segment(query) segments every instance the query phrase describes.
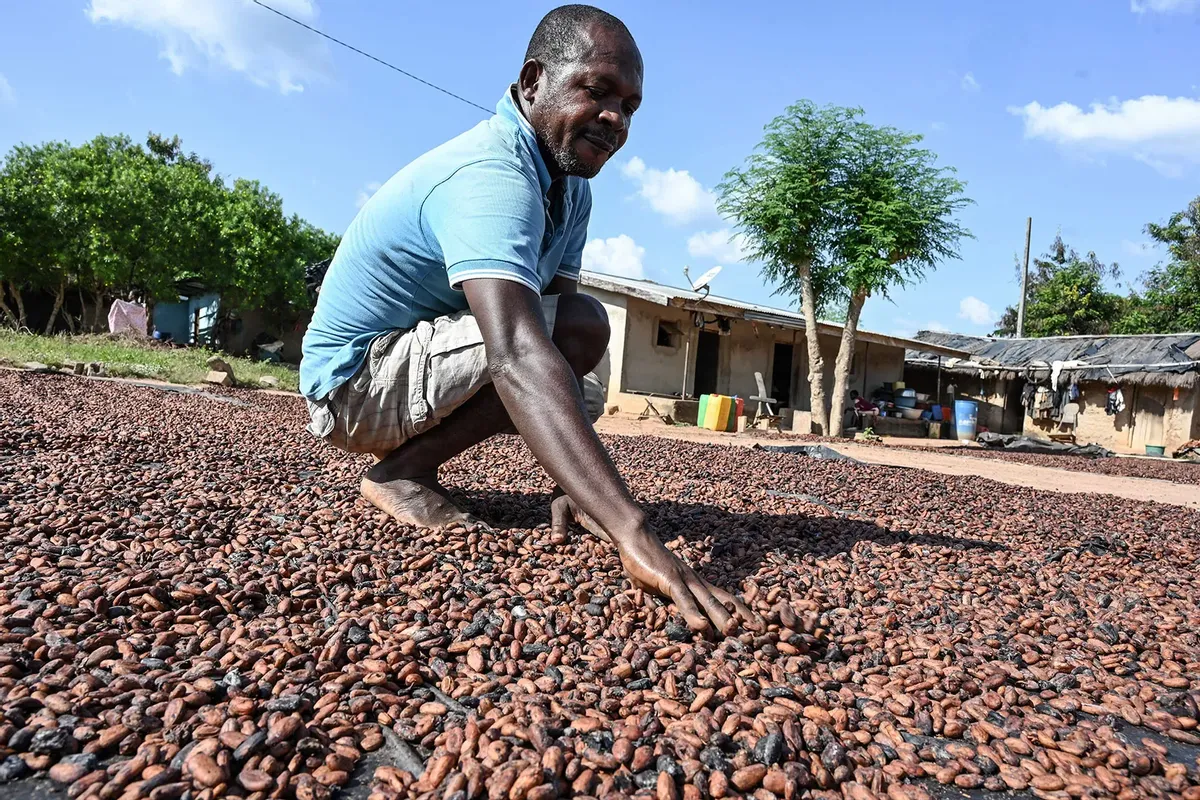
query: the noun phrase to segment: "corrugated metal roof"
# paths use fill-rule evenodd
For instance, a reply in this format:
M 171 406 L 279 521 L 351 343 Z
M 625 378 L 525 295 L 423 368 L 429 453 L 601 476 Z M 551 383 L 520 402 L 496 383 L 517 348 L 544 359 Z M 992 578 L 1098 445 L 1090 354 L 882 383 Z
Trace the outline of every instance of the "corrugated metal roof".
M 916 334 L 918 340 L 929 345 L 955 348 L 969 352 L 970 358 L 962 362 L 944 362 L 944 366 L 954 369 L 1000 368 L 1016 372 L 1032 368 L 1043 371 L 1056 362 L 1068 365 L 1072 373 L 1083 379 L 1100 380 L 1150 373 L 1179 374 L 1200 372 L 1200 333 L 1116 336 L 1076 336 L 1033 338 L 990 338 L 926 331 Z M 915 363 L 934 361 L 937 355 L 922 349 L 924 345 L 908 349 L 905 360 Z
M 588 271 L 583 271 L 581 280 L 584 284 L 604 288 L 603 283 L 614 284 L 634 292 L 645 292 L 658 296 L 668 303 L 670 299 L 677 298 L 682 300 L 701 301 L 737 309 L 777 315 L 794 320 L 803 325 L 803 316 L 795 311 L 750 303 L 713 294 L 708 295 L 688 289 L 679 288 L 657 283 L 653 281 L 616 276 Z
M 692 290 L 669 286 L 650 281 L 587 271 L 582 271 L 581 285 L 636 297 L 660 305 L 702 310 L 710 313 L 801 330 L 805 328 L 803 316 L 796 311 L 751 303 L 713 294 L 706 295 Z M 873 332 L 861 328 L 856 332 L 859 340 L 906 348 L 929 347 L 931 343 Z M 822 333 L 840 336 L 843 326 L 838 323 L 821 321 L 817 324 Z M 936 352 L 946 356 L 967 356 L 968 352 L 956 347 L 933 345 Z

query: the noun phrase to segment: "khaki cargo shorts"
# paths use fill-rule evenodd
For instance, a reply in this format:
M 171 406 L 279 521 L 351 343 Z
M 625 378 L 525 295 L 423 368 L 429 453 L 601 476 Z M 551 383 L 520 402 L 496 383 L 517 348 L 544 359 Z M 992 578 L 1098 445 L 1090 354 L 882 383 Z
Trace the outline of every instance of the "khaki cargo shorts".
M 391 331 L 373 340 L 363 364 L 352 377 L 321 401 L 307 401 L 310 417 L 308 432 L 347 452 L 385 454 L 435 426 L 491 381 L 481 333 L 473 315 L 466 311 L 420 323 L 414 329 Z M 591 372 L 583 379 L 583 394 L 587 412 L 593 423 L 604 413 L 605 387 Z M 544 315 L 549 331 L 553 332 L 557 309 L 558 295 L 542 297 Z

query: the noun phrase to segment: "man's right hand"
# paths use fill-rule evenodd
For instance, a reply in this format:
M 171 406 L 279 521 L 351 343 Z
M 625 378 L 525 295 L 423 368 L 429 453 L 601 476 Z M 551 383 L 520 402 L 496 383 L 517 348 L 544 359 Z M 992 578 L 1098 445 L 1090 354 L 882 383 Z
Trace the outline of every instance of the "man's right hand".
M 737 628 L 737 623 L 730 611 L 730 606 L 745 625 L 757 629 L 763 629 L 763 620 L 734 595 L 709 583 L 662 544 L 652 532 L 644 529 L 637 534 L 617 539 L 617 548 L 625 572 L 636 587 L 655 593 L 672 601 L 683 616 L 689 628 L 702 633 L 713 627 L 722 635 L 727 635 Z
M 723 636 L 737 628 L 737 616 L 744 625 L 757 629 L 763 629 L 763 620 L 734 595 L 709 583 L 663 545 L 653 533 L 644 528 L 615 541 L 625 572 L 635 586 L 674 602 L 690 628 L 701 633 L 714 627 Z M 557 495 L 552 502 L 552 532 L 564 542 L 568 524 L 572 520 L 607 543 L 615 543 L 595 521 L 586 516 L 568 495 Z

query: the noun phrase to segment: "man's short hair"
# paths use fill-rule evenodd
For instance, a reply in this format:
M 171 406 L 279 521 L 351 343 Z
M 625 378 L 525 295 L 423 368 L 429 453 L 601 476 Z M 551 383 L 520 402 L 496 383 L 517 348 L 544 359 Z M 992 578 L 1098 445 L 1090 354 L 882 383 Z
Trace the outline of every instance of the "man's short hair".
M 526 51 L 525 61 L 536 60 L 547 69 L 555 71 L 580 57 L 584 48 L 588 43 L 584 33 L 591 25 L 596 24 L 622 33 L 632 41 L 632 37 L 624 23 L 614 16 L 596 7 L 580 4 L 559 6 L 546 14 L 535 29 Z

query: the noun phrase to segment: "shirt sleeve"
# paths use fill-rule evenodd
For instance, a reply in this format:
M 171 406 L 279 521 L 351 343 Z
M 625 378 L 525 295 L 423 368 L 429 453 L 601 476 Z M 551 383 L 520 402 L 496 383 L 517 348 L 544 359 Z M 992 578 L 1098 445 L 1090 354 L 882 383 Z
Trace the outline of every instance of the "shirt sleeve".
M 543 290 L 537 269 L 539 249 L 545 226 L 544 202 L 528 179 L 513 165 L 494 160 L 478 162 L 464 166 L 432 190 L 422 205 L 422 228 L 440 247 L 447 270 L 451 288 L 458 290 L 467 279 L 484 278 L 507 280 L 523 284 L 538 294 Z
M 582 188 L 576 200 L 576 204 L 572 214 L 571 227 L 563 257 L 556 274 L 572 280 L 579 280 L 582 264 L 583 251 L 585 247 L 592 204 L 590 186 L 587 181 L 580 181 Z

